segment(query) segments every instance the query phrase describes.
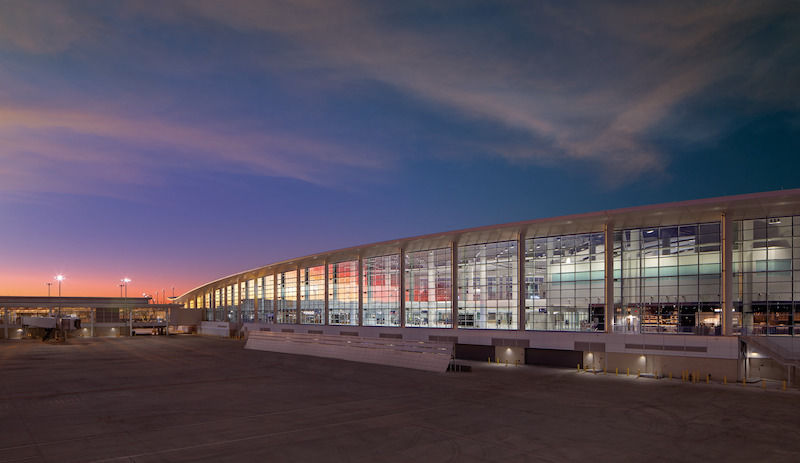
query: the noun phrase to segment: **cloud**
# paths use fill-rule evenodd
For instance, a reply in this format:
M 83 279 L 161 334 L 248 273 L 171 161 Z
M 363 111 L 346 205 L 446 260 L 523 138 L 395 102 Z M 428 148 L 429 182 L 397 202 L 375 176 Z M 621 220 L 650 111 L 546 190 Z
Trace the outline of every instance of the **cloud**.
M 14 192 L 66 191 L 71 193 L 112 194 L 109 185 L 142 185 L 163 179 L 165 168 L 174 171 L 206 170 L 292 178 L 319 184 L 327 184 L 335 172 L 343 170 L 381 170 L 387 167 L 383 159 L 371 152 L 361 152 L 357 147 L 315 140 L 295 135 L 238 129 L 234 126 L 213 126 L 182 125 L 172 120 L 154 118 L 138 119 L 123 115 L 77 110 L 37 109 L 0 106 L 0 137 L 4 141 L 0 149 L 0 191 Z
M 379 81 L 465 129 L 460 135 L 429 133 L 443 145 L 476 147 L 487 156 L 498 156 L 514 163 L 582 162 L 603 165 L 619 179 L 664 170 L 670 154 L 651 142 L 654 135 L 697 143 L 720 136 L 732 122 L 726 120 L 698 123 L 700 108 L 731 100 L 746 101 L 755 112 L 797 107 L 800 42 L 796 31 L 800 7 L 791 2 L 679 1 L 633 4 L 626 2 L 543 2 L 487 4 L 479 1 L 378 3 L 352 0 L 231 1 L 187 0 L 169 3 L 144 1 L 98 7 L 75 2 L 7 2 L 0 6 L 0 44 L 29 53 L 71 53 L 99 40 L 101 44 L 79 54 L 79 62 L 111 79 L 120 77 L 108 62 L 136 74 L 136 88 L 111 89 L 97 98 L 80 88 L 71 101 L 86 99 L 89 106 L 66 112 L 57 101 L 26 113 L 18 98 L 6 97 L 11 106 L 0 107 L 0 132 L 10 139 L 4 153 L 50 153 L 66 135 L 82 142 L 68 155 L 77 163 L 95 162 L 82 157 L 100 157 L 110 165 L 122 165 L 110 153 L 118 153 L 111 140 L 124 142 L 128 152 L 168 152 L 167 163 L 324 182 L 331 169 L 382 169 L 404 156 L 370 142 L 343 142 L 322 135 L 316 127 L 274 128 L 248 107 L 250 94 L 209 96 L 189 100 L 178 84 L 162 82 L 178 75 L 191 87 L 243 72 L 296 98 L 321 99 L 321 105 L 307 104 L 309 125 L 331 119 L 331 131 L 352 138 L 361 134 L 351 121 L 337 121 L 337 112 L 324 107 L 347 85 Z M 221 126 L 210 122 L 219 107 L 242 112 Z M 152 91 L 163 106 L 136 101 L 136 95 Z M 209 117 L 185 117 L 190 111 L 209 112 Z M 101 101 L 119 90 L 125 95 L 113 101 Z M 685 112 L 677 125 L 673 116 L 679 107 Z M 24 171 L 32 173 L 37 161 L 29 161 Z M 137 165 L 147 170 L 149 157 Z
M 790 56 L 800 42 L 786 25 L 798 22 L 798 7 L 782 2 L 665 2 L 653 4 L 608 3 L 567 3 L 511 5 L 503 15 L 470 22 L 458 16 L 466 10 L 478 10 L 480 5 L 469 1 L 442 6 L 440 11 L 426 11 L 418 4 L 382 8 L 360 2 L 271 2 L 269 8 L 257 2 L 243 0 L 225 3 L 224 11 L 216 2 L 188 2 L 195 12 L 235 28 L 253 29 L 287 36 L 315 58 L 318 66 L 331 66 L 355 79 L 374 78 L 458 115 L 527 132 L 536 147 L 529 148 L 496 145 L 491 151 L 512 159 L 548 157 L 599 160 L 624 175 L 663 169 L 667 156 L 646 141 L 676 107 L 701 98 L 738 98 L 777 104 L 798 87 L 771 90 L 770 80 L 781 79 L 781 68 L 796 76 L 797 68 Z M 776 23 L 783 24 L 774 50 L 758 46 Z M 496 37 L 519 32 L 519 41 L 510 44 Z M 753 61 L 763 63 L 764 69 L 752 76 L 749 66 Z M 397 17 L 416 17 L 419 21 L 399 21 Z M 440 22 L 430 15 L 442 15 Z M 431 27 L 419 26 L 429 20 Z
M 93 16 L 67 2 L 40 0 L 27 0 L 25 1 L 5 1 L 0 4 L 0 48 L 12 48 L 36 54 L 47 54 L 61 52 L 67 49 L 74 43 L 93 36 L 102 23 Z

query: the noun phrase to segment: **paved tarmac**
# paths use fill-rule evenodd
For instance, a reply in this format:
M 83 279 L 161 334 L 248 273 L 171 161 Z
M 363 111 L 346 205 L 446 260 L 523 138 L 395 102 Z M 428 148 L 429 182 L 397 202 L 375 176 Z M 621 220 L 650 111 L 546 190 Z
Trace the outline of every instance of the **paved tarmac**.
M 297 462 L 466 462 L 665 461 L 800 462 L 800 394 L 797 390 L 781 391 L 779 385 L 723 385 L 580 373 L 567 369 L 503 366 L 472 363 L 472 373 L 437 373 L 243 349 L 243 341 L 188 336 L 74 339 L 63 345 L 27 340 L 0 340 L 0 462 L 172 462 L 176 461 Z

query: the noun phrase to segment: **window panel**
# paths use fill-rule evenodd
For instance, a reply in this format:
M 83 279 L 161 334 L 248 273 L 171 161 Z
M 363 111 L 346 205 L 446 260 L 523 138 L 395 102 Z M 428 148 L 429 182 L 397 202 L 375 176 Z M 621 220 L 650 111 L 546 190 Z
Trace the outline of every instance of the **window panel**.
M 328 265 L 328 284 L 329 324 L 334 325 L 358 325 L 358 260 L 342 262 L 334 263 Z

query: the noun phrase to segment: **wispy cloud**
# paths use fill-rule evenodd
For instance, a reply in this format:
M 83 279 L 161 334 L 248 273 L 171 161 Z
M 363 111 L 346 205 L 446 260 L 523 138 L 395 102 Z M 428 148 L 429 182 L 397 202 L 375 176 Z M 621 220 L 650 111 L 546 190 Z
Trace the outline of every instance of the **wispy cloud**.
M 485 155 L 505 157 L 508 161 L 557 163 L 566 160 L 604 165 L 619 178 L 661 170 L 669 161 L 667 153 L 649 141 L 654 134 L 681 139 L 680 127 L 668 126 L 676 133 L 658 134 L 677 108 L 732 99 L 749 101 L 756 112 L 764 108 L 797 107 L 800 37 L 792 29 L 800 17 L 800 6 L 791 2 L 662 2 L 643 4 L 604 2 L 503 3 L 463 2 L 393 4 L 344 0 L 228 1 L 191 0 L 167 3 L 145 1 L 100 7 L 73 2 L 6 2 L 0 6 L 0 48 L 20 53 L 68 55 L 92 71 L 115 73 L 103 65 L 122 43 L 129 45 L 127 66 L 142 74 L 138 90 L 120 89 L 124 96 L 112 102 L 93 95 L 85 86 L 72 98 L 87 100 L 72 112 L 57 103 L 38 102 L 37 109 L 24 108 L 24 102 L 7 92 L 0 101 L 0 132 L 7 140 L 0 155 L 15 162 L 4 166 L 5 185 L 36 184 L 19 181 L 47 164 L 25 154 L 69 159 L 76 164 L 135 165 L 148 170 L 149 157 L 136 154 L 135 160 L 120 161 L 111 141 L 124 142 L 126 153 L 163 151 L 167 163 L 213 169 L 239 169 L 269 176 L 284 176 L 323 183 L 333 169 L 381 169 L 404 155 L 372 145 L 326 138 L 314 127 L 275 128 L 261 119 L 250 99 L 269 98 L 245 93 L 233 102 L 203 94 L 205 106 L 186 97 L 176 82 L 168 82 L 171 71 L 180 68 L 180 79 L 211 83 L 216 75 L 233 76 L 241 67 L 257 80 L 279 75 L 283 92 L 313 92 L 312 98 L 332 99 L 347 82 L 380 82 L 467 128 L 457 139 L 441 140 L 441 144 L 478 146 Z M 337 121 L 338 113 L 328 107 L 325 114 L 308 114 L 310 123 L 332 122 L 331 134 L 345 126 L 351 141 L 358 133 L 355 122 Z M 212 117 L 186 117 L 186 112 L 220 108 L 242 113 L 220 126 L 212 123 Z M 164 36 L 147 45 L 129 43 L 126 30 L 158 28 Z M 135 98 L 136 92 L 149 90 L 172 101 L 169 107 L 153 108 Z M 695 127 L 687 138 L 697 142 L 725 130 L 723 120 L 702 132 Z M 105 177 L 131 178 L 128 167 Z M 68 146 L 62 140 L 67 136 L 81 140 Z M 270 117 L 275 119 L 283 108 L 273 108 Z M 129 61 L 141 58 L 138 69 Z M 695 123 L 689 115 L 684 126 Z
M 669 2 L 639 5 L 606 2 L 602 4 L 502 5 L 499 9 L 508 8 L 498 24 L 490 16 L 484 21 L 465 21 L 457 16 L 461 10 L 479 10 L 480 4 L 462 1 L 436 11 L 424 11 L 425 5 L 378 7 L 360 2 L 271 2 L 272 7 L 258 8 L 259 3 L 243 0 L 226 3 L 224 10 L 215 2 L 188 2 L 194 11 L 233 27 L 261 30 L 288 36 L 321 64 L 335 68 L 355 79 L 368 77 L 386 82 L 418 98 L 450 109 L 461 117 L 478 119 L 528 132 L 536 145 L 529 148 L 498 145 L 491 151 L 510 158 L 563 157 L 602 161 L 624 176 L 659 169 L 666 163 L 666 154 L 649 145 L 646 139 L 673 110 L 706 92 L 713 92 L 720 98 L 742 98 L 776 103 L 793 95 L 798 86 L 779 88 L 751 77 L 717 88 L 724 81 L 752 75 L 748 66 L 755 61 L 774 68 L 757 74 L 782 79 L 774 67 L 782 67 L 795 76 L 798 68 L 788 51 L 798 51 L 800 40 L 786 28 L 800 16 L 797 6 L 781 2 Z M 752 47 L 764 34 L 780 35 L 777 50 Z M 397 19 L 416 15 L 437 27 L 424 27 Z M 501 38 L 506 34 L 522 34 L 512 45 Z
M 33 109 L 0 106 L 0 136 L 5 141 L 0 149 L 0 191 L 64 191 L 89 194 L 114 194 L 109 185 L 132 185 L 165 180 L 164 167 L 185 170 L 208 170 L 293 178 L 324 185 L 331 172 L 340 169 L 385 169 L 386 165 L 381 158 L 348 146 L 281 134 L 239 129 L 232 127 L 189 126 L 155 118 L 137 119 L 123 115 L 75 110 Z

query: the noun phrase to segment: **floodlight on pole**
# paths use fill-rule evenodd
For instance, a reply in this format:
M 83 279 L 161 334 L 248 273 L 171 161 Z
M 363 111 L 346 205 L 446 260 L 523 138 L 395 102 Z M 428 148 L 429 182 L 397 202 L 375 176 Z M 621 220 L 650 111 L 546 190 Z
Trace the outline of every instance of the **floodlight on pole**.
M 59 285 L 59 297 L 61 297 L 61 283 L 65 278 L 65 276 L 60 274 L 56 276 L 55 275 L 55 280 L 57 280 Z
M 65 276 L 61 274 L 55 276 L 55 280 L 59 281 L 58 282 L 58 286 L 59 290 L 58 292 L 59 302 L 58 315 L 60 318 L 62 309 L 61 304 L 61 283 L 65 278 Z

